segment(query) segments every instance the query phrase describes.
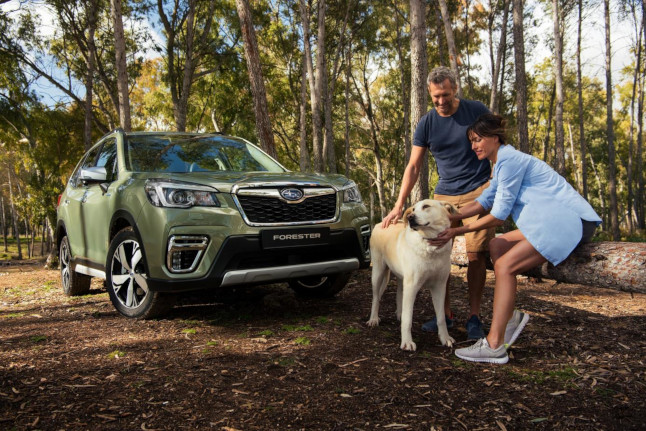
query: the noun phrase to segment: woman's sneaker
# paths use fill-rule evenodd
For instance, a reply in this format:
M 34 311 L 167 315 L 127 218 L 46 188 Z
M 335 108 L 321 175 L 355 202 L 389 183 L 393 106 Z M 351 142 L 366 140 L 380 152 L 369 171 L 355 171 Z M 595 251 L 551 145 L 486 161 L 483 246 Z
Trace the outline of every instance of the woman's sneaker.
M 492 349 L 489 345 L 486 338 L 481 338 L 472 346 L 455 350 L 456 356 L 463 360 L 475 362 L 482 362 L 498 364 L 502 364 L 507 363 L 509 359 L 505 345 L 501 344 L 497 349 Z
M 529 315 L 518 310 L 514 310 L 511 318 L 507 324 L 505 331 L 504 340 L 505 345 L 508 347 L 512 345 L 518 337 L 526 325 L 529 319 Z

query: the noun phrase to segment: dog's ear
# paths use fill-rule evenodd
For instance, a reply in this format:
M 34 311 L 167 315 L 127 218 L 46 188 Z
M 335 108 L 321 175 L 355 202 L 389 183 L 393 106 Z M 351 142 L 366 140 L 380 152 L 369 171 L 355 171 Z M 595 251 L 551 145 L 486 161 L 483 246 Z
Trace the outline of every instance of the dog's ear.
M 450 214 L 458 214 L 459 211 L 458 210 L 454 205 L 448 202 L 444 201 L 439 201 Z
M 402 219 L 406 226 L 407 224 L 408 226 L 408 217 L 413 211 L 413 207 L 408 207 L 403 214 Z

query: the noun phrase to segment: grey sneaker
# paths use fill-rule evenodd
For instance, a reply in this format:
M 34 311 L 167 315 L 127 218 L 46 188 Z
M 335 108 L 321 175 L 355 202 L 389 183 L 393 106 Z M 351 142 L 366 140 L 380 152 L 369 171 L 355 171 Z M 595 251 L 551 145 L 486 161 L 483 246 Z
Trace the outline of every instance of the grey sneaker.
M 461 359 L 474 362 L 482 362 L 498 364 L 502 364 L 507 363 L 509 359 L 505 345 L 503 344 L 496 349 L 492 349 L 489 345 L 486 338 L 482 338 L 472 345 L 472 346 L 455 350 L 455 355 Z
M 529 319 L 529 315 L 518 310 L 514 310 L 511 318 L 507 324 L 504 337 L 504 342 L 507 347 L 511 346 L 515 341 L 523 330 Z

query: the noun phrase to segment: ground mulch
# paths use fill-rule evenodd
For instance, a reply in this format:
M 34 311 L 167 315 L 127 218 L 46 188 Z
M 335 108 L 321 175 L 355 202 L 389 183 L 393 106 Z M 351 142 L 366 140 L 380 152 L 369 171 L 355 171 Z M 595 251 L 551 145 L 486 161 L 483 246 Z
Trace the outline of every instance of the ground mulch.
M 439 345 L 438 336 L 421 332 L 420 325 L 433 316 L 429 291 L 420 292 L 415 306 L 413 336 L 418 348 L 414 353 L 399 350 L 399 326 L 395 316 L 395 288 L 388 289 L 382 302 L 380 327 L 367 329 L 371 297 L 369 270 L 356 272 L 346 289 L 330 300 L 297 299 L 285 285 L 273 285 L 184 298 L 163 320 L 140 321 L 123 318 L 113 308 L 100 280 L 94 280 L 90 294 L 72 298 L 63 296 L 57 271 L 42 269 L 41 265 L 0 266 L 0 430 L 200 430 L 372 430 L 376 429 L 443 430 L 646 430 L 646 295 L 521 277 L 517 305 L 532 316 L 528 326 L 511 350 L 511 361 L 505 365 L 471 364 L 457 359 L 451 349 Z M 452 297 L 459 324 L 449 331 L 461 347 L 468 345 L 463 325 L 467 317 L 465 269 L 452 267 Z M 493 274 L 489 272 L 483 308 L 483 321 L 490 322 Z

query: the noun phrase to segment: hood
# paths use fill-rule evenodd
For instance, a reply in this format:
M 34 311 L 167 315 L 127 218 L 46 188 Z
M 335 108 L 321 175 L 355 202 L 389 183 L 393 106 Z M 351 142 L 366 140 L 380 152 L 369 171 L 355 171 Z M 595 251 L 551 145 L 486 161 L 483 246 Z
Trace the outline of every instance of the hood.
M 309 187 L 324 186 L 332 187 L 338 190 L 342 189 L 350 180 L 343 175 L 289 172 L 276 173 L 266 172 L 195 172 L 191 173 L 134 173 L 133 178 L 144 180 L 154 178 L 179 181 L 211 186 L 216 188 L 221 192 L 230 193 L 234 185 L 240 188 L 251 187 L 259 187 L 276 185 L 311 186 Z

